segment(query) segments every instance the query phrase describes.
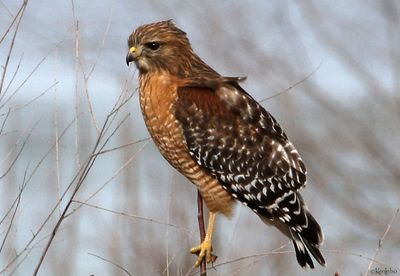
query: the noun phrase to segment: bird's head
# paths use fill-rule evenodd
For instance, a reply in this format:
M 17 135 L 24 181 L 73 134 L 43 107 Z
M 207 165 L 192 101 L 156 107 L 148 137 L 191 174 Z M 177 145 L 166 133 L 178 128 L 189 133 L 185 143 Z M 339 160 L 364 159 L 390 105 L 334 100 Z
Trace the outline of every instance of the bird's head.
M 186 53 L 193 54 L 190 44 L 185 32 L 176 27 L 172 20 L 171 20 L 143 25 L 139 27 L 129 36 L 128 43 L 128 47 L 129 49 L 126 58 L 127 65 L 134 62 L 140 73 L 154 72 L 160 70 L 173 70 L 178 62 L 183 62 L 182 58 Z

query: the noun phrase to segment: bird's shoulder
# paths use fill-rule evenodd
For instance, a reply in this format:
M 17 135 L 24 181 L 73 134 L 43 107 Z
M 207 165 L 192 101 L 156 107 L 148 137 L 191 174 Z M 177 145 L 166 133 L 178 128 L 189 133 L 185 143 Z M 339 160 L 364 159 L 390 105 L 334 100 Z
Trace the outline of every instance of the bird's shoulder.
M 178 98 L 176 108 L 178 118 L 187 121 L 194 116 L 196 120 L 206 119 L 207 120 L 218 118 L 218 121 L 221 125 L 229 121 L 231 125 L 234 121 L 237 124 L 245 124 L 255 132 L 282 142 L 287 140 L 287 136 L 273 116 L 267 111 L 240 86 L 240 82 L 244 81 L 246 77 L 224 77 L 220 76 L 215 78 L 192 78 L 182 81 L 177 88 L 177 96 Z M 198 118 L 198 114 L 203 114 L 202 118 Z

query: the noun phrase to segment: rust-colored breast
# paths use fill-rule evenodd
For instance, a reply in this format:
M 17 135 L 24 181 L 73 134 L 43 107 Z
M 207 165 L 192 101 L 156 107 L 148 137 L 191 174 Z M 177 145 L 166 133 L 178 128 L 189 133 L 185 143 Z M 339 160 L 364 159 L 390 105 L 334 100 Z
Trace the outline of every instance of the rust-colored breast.
M 210 174 L 194 161 L 190 154 L 183 135 L 183 130 L 181 125 L 175 116 L 175 105 L 177 98 L 177 91 L 179 80 L 175 79 L 169 75 L 164 74 L 151 75 L 147 74 L 140 77 L 140 104 L 146 125 L 155 143 L 164 157 L 168 162 L 198 187 L 210 211 L 220 212 L 226 215 L 230 215 L 232 207 L 232 198 L 223 188 L 216 178 Z

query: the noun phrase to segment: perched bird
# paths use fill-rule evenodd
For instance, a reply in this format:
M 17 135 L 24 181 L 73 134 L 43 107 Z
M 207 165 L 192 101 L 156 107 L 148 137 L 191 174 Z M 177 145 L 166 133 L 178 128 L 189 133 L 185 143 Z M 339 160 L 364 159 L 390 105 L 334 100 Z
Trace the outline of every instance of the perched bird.
M 196 263 L 197 267 L 205 257 L 207 262 L 212 261 L 212 235 L 217 213 L 230 216 L 234 200 L 239 201 L 253 210 L 265 223 L 275 226 L 284 234 L 292 239 L 298 263 L 303 267 L 315 268 L 309 253 L 322 265 L 326 265 L 319 248 L 324 239 L 322 229 L 309 211 L 300 193 L 306 182 L 306 168 L 298 152 L 275 119 L 238 84 L 245 78 L 223 77 L 204 62 L 193 50 L 185 32 L 176 27 L 176 25 L 170 20 L 140 26 L 129 36 L 128 43 L 129 50 L 126 59 L 127 64 L 134 62 L 139 72 L 140 105 L 148 131 L 164 158 L 175 168 L 197 186 L 210 212 L 206 236 L 204 240 L 199 246 L 192 248 L 191 252 L 199 255 Z

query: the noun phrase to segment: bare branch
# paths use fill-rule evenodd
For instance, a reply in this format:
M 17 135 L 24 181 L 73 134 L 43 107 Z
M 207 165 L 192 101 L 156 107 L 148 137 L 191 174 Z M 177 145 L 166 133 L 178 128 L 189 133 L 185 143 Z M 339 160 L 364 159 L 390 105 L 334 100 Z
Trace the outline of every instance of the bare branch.
M 52 213 L 58 208 L 58 207 L 59 202 L 46 219 L 35 233 L 33 233 L 33 236 L 28 242 L 22 250 L 18 253 L 16 255 L 6 266 L 3 270 L 0 271 L 0 274 L 7 270 L 12 264 L 16 262 L 19 257 L 31 246 L 33 242 L 36 238 L 38 234 L 42 231 L 44 227 L 47 223 L 50 218 Z M 55 142 L 42 157 L 38 162 L 27 179 L 26 180 L 24 185 L 26 186 L 30 181 L 44 161 L 52 151 L 55 146 Z M 67 131 L 72 125 L 74 123 L 75 119 L 74 118 L 67 126 L 60 135 L 58 139 L 60 140 L 64 136 Z
M 29 131 L 27 136 L 24 140 L 21 147 L 18 152 L 9 166 L 5 171 L 0 177 L 0 180 L 6 176 L 13 167 L 14 166 L 16 162 L 19 158 L 28 141 L 32 134 L 34 129 L 35 129 L 39 122 L 38 120 L 33 126 L 30 131 Z
M 25 11 L 26 7 L 28 1 L 26 0 L 22 3 L 21 10 L 19 17 L 17 14 L 16 18 L 18 17 L 15 30 L 12 38 L 11 42 L 6 59 L 5 65 L 3 67 L 3 72 L 0 81 L 0 103 L 4 95 L 2 95 L 3 91 L 3 87 L 8 66 L 14 46 L 19 27 Z M 3 39 L 4 38 L 0 39 L 0 45 Z
M 197 193 L 198 217 L 198 221 L 200 238 L 200 243 L 202 243 L 204 241 L 206 233 L 205 230 L 204 222 L 203 207 L 203 200 L 199 190 Z M 207 269 L 206 262 L 206 258 L 203 258 L 203 259 L 200 265 L 200 274 L 201 276 L 205 276 L 207 275 L 206 271 Z
M 98 258 L 105 261 L 106 262 L 107 262 L 118 268 L 126 273 L 127 275 L 132 276 L 132 274 L 126 269 L 120 265 L 112 261 L 98 255 L 91 253 L 89 253 L 87 254 Z
M 273 95 L 260 100 L 259 103 L 261 103 L 268 100 L 276 97 L 288 92 L 295 87 L 306 81 L 311 77 L 319 70 L 322 65 L 323 61 L 321 59 L 321 61 L 315 69 L 305 77 L 297 82 L 286 89 Z
M 151 140 L 151 138 L 149 137 L 141 139 L 140 139 L 134 142 L 129 143 L 116 147 L 110 149 L 106 149 L 99 152 L 98 155 L 104 154 L 107 153 L 118 150 L 123 149 L 130 146 L 138 144 L 143 142 L 147 142 Z
M 17 20 L 17 19 L 21 19 L 20 15 L 24 13 L 26 6 L 28 1 L 23 1 L 23 2 L 16 15 L 14 16 L 12 21 L 1 38 L 0 39 L 0 44 L 1 44 L 7 35 L 14 24 Z
M 14 107 L 14 108 L 10 110 L 10 114 L 12 114 L 25 108 L 29 106 L 36 101 L 42 97 L 46 94 L 59 83 L 57 82 L 58 83 L 53 83 L 53 84 L 38 95 L 34 97 L 27 102 L 20 106 Z M 0 114 L 0 117 L 5 116 L 7 116 L 8 111 L 7 113 Z M 5 101 L 7 101 L 12 98 L 9 98 Z M 4 107 L 4 105 L 3 104 L 0 108 Z
M 131 218 L 145 221 L 171 227 L 184 232 L 191 233 L 191 231 L 185 228 L 183 228 L 173 224 L 165 222 L 155 219 L 145 217 L 126 213 L 112 210 L 102 207 L 88 203 L 77 200 L 73 200 L 74 204 L 75 203 L 93 208 L 104 211 L 123 216 Z
M 0 254 L 1 252 L 2 251 L 6 241 L 9 234 L 15 218 L 17 210 L 18 210 L 20 203 L 22 192 L 24 188 L 24 186 L 21 186 L 20 191 L 17 197 L 16 205 L 13 213 L 8 227 L 6 233 L 0 246 Z M 23 183 L 25 182 L 27 170 L 25 170 L 23 181 Z
M 113 180 L 122 172 L 124 168 L 130 164 L 137 156 L 148 143 L 148 139 L 147 142 L 127 160 L 111 177 L 99 188 L 87 198 L 84 202 L 86 203 L 99 193 L 101 191 Z M 74 209 L 69 213 L 65 216 L 67 217 L 71 215 L 77 211 L 83 206 L 81 205 L 78 206 L 78 207 Z M 101 151 L 97 154 L 99 155 L 105 151 Z
M 269 252 L 256 254 L 245 256 L 231 260 L 214 265 L 212 268 L 208 268 L 207 271 L 218 267 L 227 265 L 233 263 L 248 259 L 251 259 L 260 257 L 264 257 L 273 255 L 286 254 L 290 253 L 294 253 L 295 252 L 291 250 L 289 251 L 277 251 L 287 246 L 290 242 L 287 243 L 282 245 L 270 251 Z M 187 275 L 185 276 L 197 274 L 194 272 L 190 271 L 186 274 L 184 275 Z
M 371 269 L 372 265 L 375 261 L 375 260 L 378 255 L 380 249 L 382 248 L 383 244 L 384 241 L 389 231 L 397 216 L 400 210 L 399 207 L 395 212 L 387 226 L 385 231 L 379 240 L 378 245 L 375 251 L 375 253 L 369 264 L 366 273 L 365 271 L 365 276 L 367 276 Z
M 61 197 L 60 200 L 52 210 L 42 226 L 44 226 L 52 215 L 60 203 L 64 198 L 69 190 L 76 181 L 76 185 L 73 190 L 67 201 L 66 205 L 63 209 L 62 213 L 53 229 L 52 233 L 47 243 L 36 267 L 34 273 L 36 276 L 48 251 L 57 233 L 59 228 L 66 217 L 68 211 L 76 195 L 80 189 L 96 160 L 98 156 L 98 152 L 102 150 L 120 127 L 129 115 L 126 115 L 114 129 L 109 136 L 105 138 L 105 142 L 102 141 L 118 111 L 127 101 L 125 101 L 119 105 L 115 104 L 112 110 L 107 117 L 102 127 L 95 143 L 93 147 L 92 152 L 80 168 L 78 172 L 74 178 L 67 187 Z

